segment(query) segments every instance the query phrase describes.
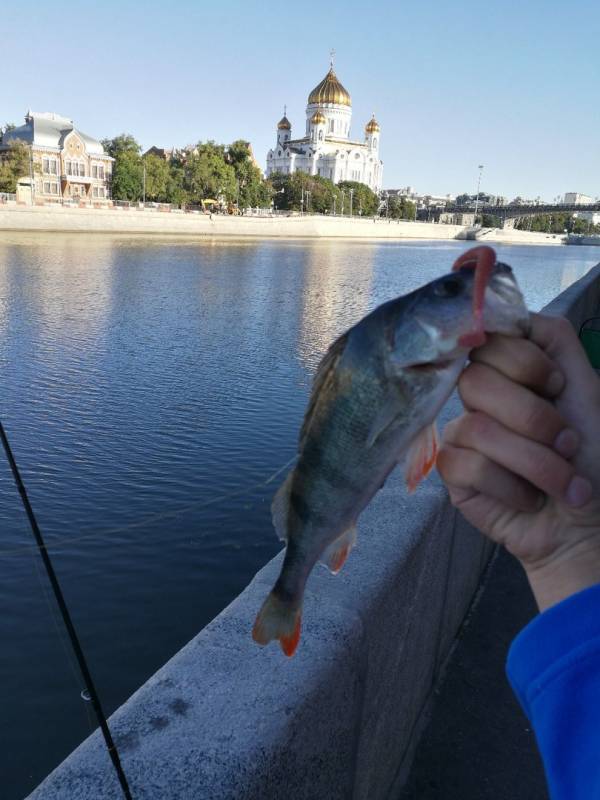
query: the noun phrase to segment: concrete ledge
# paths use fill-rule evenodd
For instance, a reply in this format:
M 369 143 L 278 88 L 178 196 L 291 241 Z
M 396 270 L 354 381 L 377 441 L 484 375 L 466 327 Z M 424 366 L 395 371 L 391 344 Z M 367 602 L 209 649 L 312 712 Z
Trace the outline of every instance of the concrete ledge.
M 251 640 L 250 631 L 256 613 L 279 571 L 281 554 L 264 567 L 239 597 L 116 711 L 109 720 L 135 800 L 281 800 L 368 800 L 395 797 L 406 777 L 441 668 L 447 658 L 491 552 L 491 545 L 452 509 L 439 478 L 434 475 L 409 500 L 405 493 L 401 474 L 397 470 L 359 520 L 359 542 L 339 576 L 317 567 L 308 582 L 301 644 L 294 659 L 286 659 L 275 644 L 261 650 Z M 114 800 L 121 795 L 100 734 L 94 733 L 30 795 L 30 800 Z M 577 327 L 582 316 L 596 310 L 600 292 L 600 264 L 549 306 L 548 313 L 566 313 Z M 453 396 L 443 411 L 441 423 L 461 412 L 459 401 Z
M 121 233 L 194 236 L 199 237 L 318 238 L 351 238 L 373 240 L 414 239 L 451 239 L 464 237 L 467 228 L 461 226 L 387 220 L 318 216 L 238 217 L 206 214 L 160 213 L 154 211 L 123 208 L 109 208 L 97 209 L 56 206 L 24 207 L 0 206 L 0 230 L 84 233 Z

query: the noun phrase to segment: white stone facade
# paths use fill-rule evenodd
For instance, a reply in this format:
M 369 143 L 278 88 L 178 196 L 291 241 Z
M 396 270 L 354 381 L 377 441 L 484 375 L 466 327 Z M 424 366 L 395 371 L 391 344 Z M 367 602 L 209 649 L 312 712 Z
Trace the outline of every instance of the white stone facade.
M 305 129 L 301 138 L 293 138 L 291 124 L 285 114 L 277 125 L 277 145 L 267 153 L 266 177 L 277 172 L 287 174 L 302 171 L 312 175 L 319 175 L 338 183 L 342 181 L 357 181 L 365 184 L 378 194 L 382 184 L 382 162 L 379 157 L 380 127 L 374 117 L 365 126 L 364 141 L 358 141 L 350 138 L 352 112 L 350 95 L 341 84 L 331 67 L 324 79 L 309 95 L 306 111 Z

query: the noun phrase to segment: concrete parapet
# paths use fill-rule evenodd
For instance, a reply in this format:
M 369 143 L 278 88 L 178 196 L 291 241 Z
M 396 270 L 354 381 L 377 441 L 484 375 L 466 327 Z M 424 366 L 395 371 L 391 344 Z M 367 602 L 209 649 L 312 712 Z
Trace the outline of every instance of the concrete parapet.
M 281 800 L 375 800 L 395 797 L 405 780 L 435 686 L 491 552 L 491 545 L 450 506 L 446 492 L 435 474 L 409 499 L 397 470 L 359 520 L 359 542 L 338 577 L 316 567 L 308 583 L 301 642 L 295 658 L 287 659 L 275 644 L 260 649 L 249 637 L 254 617 L 280 569 L 281 554 L 266 565 L 239 597 L 145 684 L 109 719 L 135 800 Z M 96 731 L 30 795 L 30 800 L 115 800 L 121 794 L 100 734 Z M 600 264 L 553 302 L 547 312 L 568 315 L 576 326 L 596 309 L 600 296 Z M 444 408 L 441 424 L 461 411 L 455 395 Z
M 582 323 L 587 319 L 594 316 L 600 316 L 600 264 L 598 264 L 579 280 L 571 285 L 549 304 L 545 307 L 544 312 L 553 316 L 563 316 L 568 318 L 578 330 Z
M 234 216 L 191 213 L 159 213 L 155 210 L 122 207 L 106 208 L 75 208 L 56 205 L 21 207 L 2 205 L 0 209 L 0 230 L 132 234 L 178 235 L 204 237 L 303 238 L 351 238 L 373 240 L 418 239 L 449 239 L 460 238 L 466 229 L 461 226 L 367 218 L 330 217 L 321 215 L 289 216 Z

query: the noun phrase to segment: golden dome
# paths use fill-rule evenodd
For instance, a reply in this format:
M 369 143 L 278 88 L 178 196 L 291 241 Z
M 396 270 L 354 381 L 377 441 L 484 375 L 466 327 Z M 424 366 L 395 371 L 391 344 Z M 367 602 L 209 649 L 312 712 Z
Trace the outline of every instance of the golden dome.
M 291 130 L 291 124 L 286 115 L 284 115 L 277 125 L 277 128 L 281 130 Z
M 312 116 L 310 120 L 312 124 L 326 124 L 326 118 L 323 113 L 318 109 Z
M 380 131 L 380 127 L 373 114 L 371 121 L 370 119 L 365 128 L 365 133 L 374 133 Z
M 313 89 L 308 98 L 308 104 L 323 104 L 330 103 L 340 105 L 351 106 L 351 99 L 349 94 L 338 79 L 332 66 L 323 80 Z

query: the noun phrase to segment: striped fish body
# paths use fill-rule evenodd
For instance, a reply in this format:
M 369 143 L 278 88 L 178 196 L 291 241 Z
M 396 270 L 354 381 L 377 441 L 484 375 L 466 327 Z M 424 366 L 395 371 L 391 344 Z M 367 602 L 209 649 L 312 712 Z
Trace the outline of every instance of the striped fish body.
M 469 352 L 458 340 L 472 329 L 472 274 L 441 278 L 416 292 L 377 308 L 332 345 L 318 368 L 300 437 L 299 460 L 272 502 L 273 521 L 278 536 L 288 544 L 281 572 L 254 625 L 253 638 L 261 645 L 277 637 L 285 654 L 292 655 L 299 641 L 302 600 L 306 579 L 319 559 L 335 574 L 342 566 L 355 541 L 357 519 L 399 461 L 407 460 L 407 482 L 411 489 L 431 469 L 436 456 L 435 418 L 455 385 Z M 518 304 L 519 313 L 488 313 L 487 328 L 522 334 L 527 312 L 511 276 L 516 294 L 509 305 Z M 505 289 L 506 273 L 498 288 Z M 451 302 L 439 303 L 440 297 Z

